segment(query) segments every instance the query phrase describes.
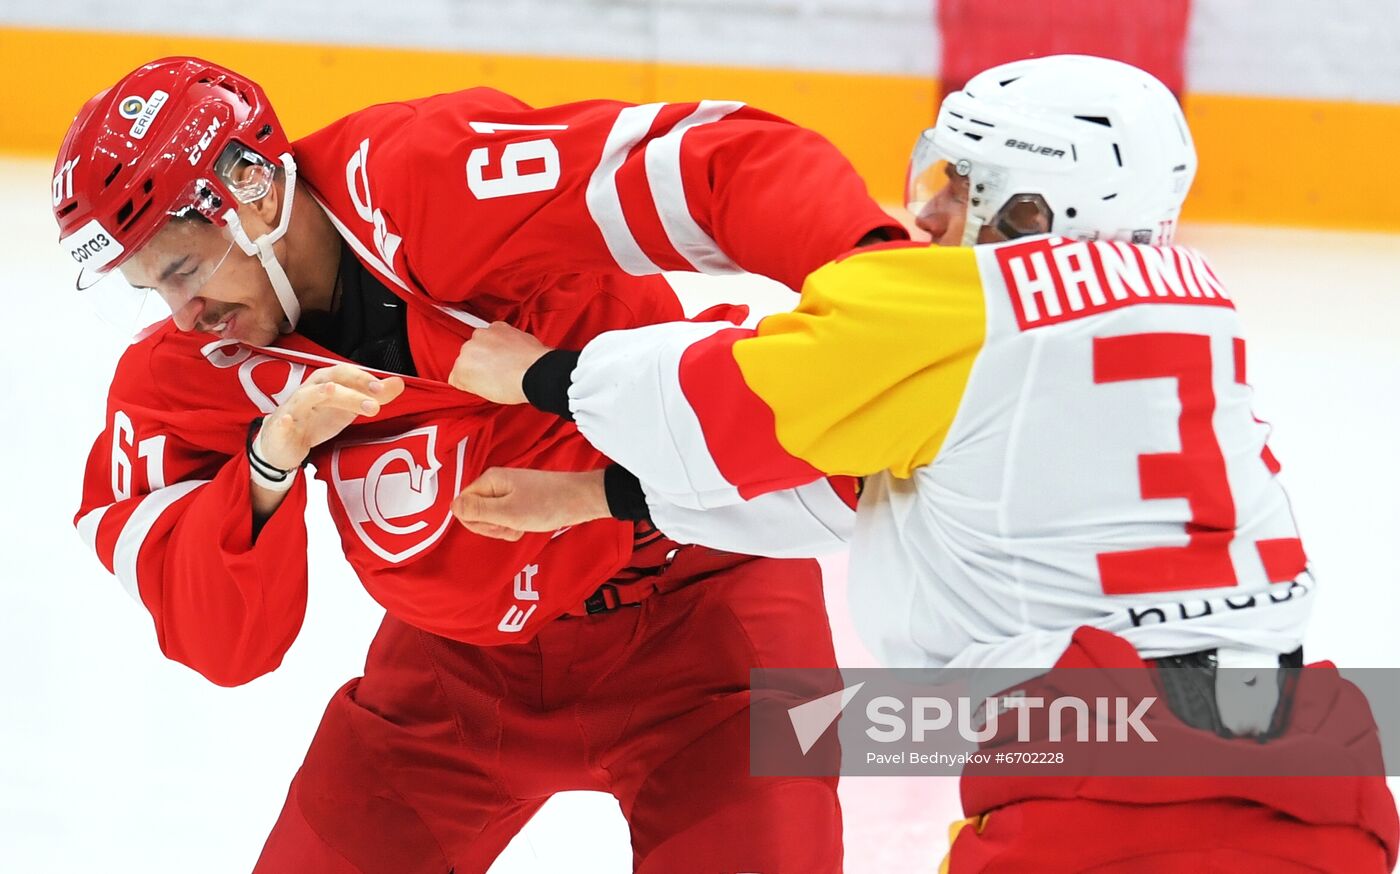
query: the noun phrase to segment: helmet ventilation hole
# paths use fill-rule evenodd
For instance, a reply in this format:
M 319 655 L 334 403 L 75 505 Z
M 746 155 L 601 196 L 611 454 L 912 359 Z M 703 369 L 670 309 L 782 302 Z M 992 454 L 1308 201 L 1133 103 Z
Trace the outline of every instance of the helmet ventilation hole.
M 1112 127 L 1112 123 L 1107 117 L 1101 116 L 1093 116 L 1077 115 L 1075 118 L 1082 121 L 1107 127 Z
M 123 220 L 119 211 L 118 220 L 119 229 L 124 230 L 141 218 L 142 215 L 149 209 L 154 201 L 147 199 L 143 205 L 138 209 L 128 219 Z M 124 212 L 132 205 L 129 201 L 126 206 L 122 207 Z
M 116 162 L 103 182 L 104 187 L 109 186 L 117 176 L 123 168 L 123 162 Z
M 1065 213 L 1068 218 L 1075 218 L 1077 215 L 1077 209 L 1074 207 L 1070 207 L 1066 209 Z

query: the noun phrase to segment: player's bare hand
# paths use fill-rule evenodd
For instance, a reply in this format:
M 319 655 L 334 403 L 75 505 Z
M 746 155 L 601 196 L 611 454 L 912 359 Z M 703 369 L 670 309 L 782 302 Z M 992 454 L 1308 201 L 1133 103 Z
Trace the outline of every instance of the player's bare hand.
M 556 472 L 509 468 L 492 468 L 487 470 L 455 498 L 452 512 L 468 530 L 481 535 L 511 541 L 518 540 L 526 532 L 547 532 L 609 516 L 602 470 L 586 472 Z
M 496 322 L 486 327 L 477 329 L 461 349 L 453 367 L 449 380 L 452 386 L 499 404 L 521 404 L 527 402 L 522 385 L 525 371 L 551 349 L 531 335 L 502 322 Z
M 291 469 L 301 465 L 313 447 L 337 435 L 356 418 L 377 416 L 382 407 L 399 397 L 405 386 L 401 377 L 382 377 L 351 364 L 341 364 L 317 370 L 263 421 L 259 447 L 263 459 L 277 468 Z

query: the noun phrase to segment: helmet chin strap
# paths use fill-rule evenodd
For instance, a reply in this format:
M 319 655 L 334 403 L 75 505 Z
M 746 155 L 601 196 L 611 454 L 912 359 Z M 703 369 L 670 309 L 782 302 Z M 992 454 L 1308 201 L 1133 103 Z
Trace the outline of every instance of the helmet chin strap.
M 988 178 L 986 173 L 977 170 L 970 160 L 960 158 L 955 164 L 955 172 L 967 180 L 970 190 L 967 204 L 965 208 L 965 221 L 960 245 L 970 247 L 978 245 L 980 232 L 985 223 L 985 209 L 981 207 L 981 200 L 995 193 L 998 188 L 999 179 L 994 176 Z
M 285 153 L 280 159 L 285 169 L 286 177 L 285 193 L 278 227 L 251 241 L 237 216 L 236 209 L 232 208 L 226 211 L 224 218 L 234 241 L 245 254 L 257 257 L 269 278 L 280 305 L 286 315 L 287 325 L 282 332 L 291 333 L 297 325 L 301 312 L 300 303 L 282 266 L 274 254 L 273 244 L 283 237 L 288 228 L 292 212 L 296 183 L 296 165 L 291 153 Z
M 983 222 L 981 218 L 973 215 L 971 206 L 969 205 L 967 212 L 962 236 L 961 245 L 965 247 L 977 246 Z

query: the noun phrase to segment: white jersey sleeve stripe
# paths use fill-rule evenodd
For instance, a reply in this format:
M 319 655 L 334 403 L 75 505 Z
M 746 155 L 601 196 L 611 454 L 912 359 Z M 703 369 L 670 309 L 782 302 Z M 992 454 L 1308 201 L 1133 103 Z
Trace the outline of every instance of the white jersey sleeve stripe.
M 655 207 L 666 235 L 677 251 L 699 272 L 714 274 L 743 272 L 719 248 L 715 242 L 695 221 L 689 209 L 683 186 L 681 163 L 682 138 L 689 129 L 719 120 L 743 107 L 739 101 L 702 101 L 691 114 L 677 124 L 666 134 L 648 145 L 645 152 L 645 168 Z
M 657 103 L 628 107 L 621 110 L 605 142 L 602 154 L 589 180 L 585 194 L 586 204 L 590 215 L 599 229 L 610 252 L 620 268 L 631 275 L 650 275 L 663 272 L 643 251 L 627 225 L 617 186 L 616 175 L 633 147 L 645 137 L 664 104 Z
M 489 323 L 483 319 L 459 308 L 438 304 L 437 309 L 453 319 L 475 328 L 487 327 Z
M 129 517 L 118 536 L 113 555 L 113 571 L 126 590 L 137 602 L 141 603 L 137 573 L 138 561 L 140 550 L 151 529 L 164 511 L 177 501 L 200 486 L 206 484 L 209 480 L 187 480 L 152 492 L 145 496 Z
M 76 523 L 77 532 L 83 543 L 96 553 L 96 539 L 100 523 L 111 505 L 103 505 L 92 510 L 82 516 Z

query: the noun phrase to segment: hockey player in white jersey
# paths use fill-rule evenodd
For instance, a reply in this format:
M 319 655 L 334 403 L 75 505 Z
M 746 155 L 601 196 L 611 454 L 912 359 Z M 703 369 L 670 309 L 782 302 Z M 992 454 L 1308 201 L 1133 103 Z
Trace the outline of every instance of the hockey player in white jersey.
M 1243 332 L 1226 288 L 1198 252 L 1169 245 L 1197 163 L 1186 121 L 1170 91 L 1140 69 L 1101 59 L 1061 55 L 986 70 L 944 101 L 936 123 L 920 140 L 910 167 L 910 208 L 940 246 L 885 245 L 857 251 L 809 275 L 796 311 L 767 317 L 753 330 L 710 324 L 659 325 L 601 335 L 578 353 L 546 349 L 512 328 L 480 330 L 464 348 L 453 377 L 458 386 L 501 402 L 525 402 L 573 418 L 586 438 L 619 464 L 605 475 L 491 470 L 458 497 L 458 518 L 483 534 L 548 530 L 603 515 L 647 516 L 676 539 L 753 549 L 756 530 L 782 553 L 788 518 L 842 527 L 840 508 L 803 502 L 801 488 L 829 474 L 865 477 L 851 547 L 851 606 L 862 637 L 887 664 L 900 667 L 1141 667 L 1166 661 L 1195 670 L 1211 703 L 1219 666 L 1255 669 L 1268 687 L 1281 667 L 1296 666 L 1315 585 L 1262 424 L 1252 415 Z M 1395 804 L 1378 776 L 1293 779 L 1004 779 L 966 782 L 963 795 L 968 822 L 952 845 L 951 871 L 1386 871 L 1397 861 Z M 1286 700 L 1259 717 L 1173 707 L 1186 723 L 1228 738 L 1277 733 Z

